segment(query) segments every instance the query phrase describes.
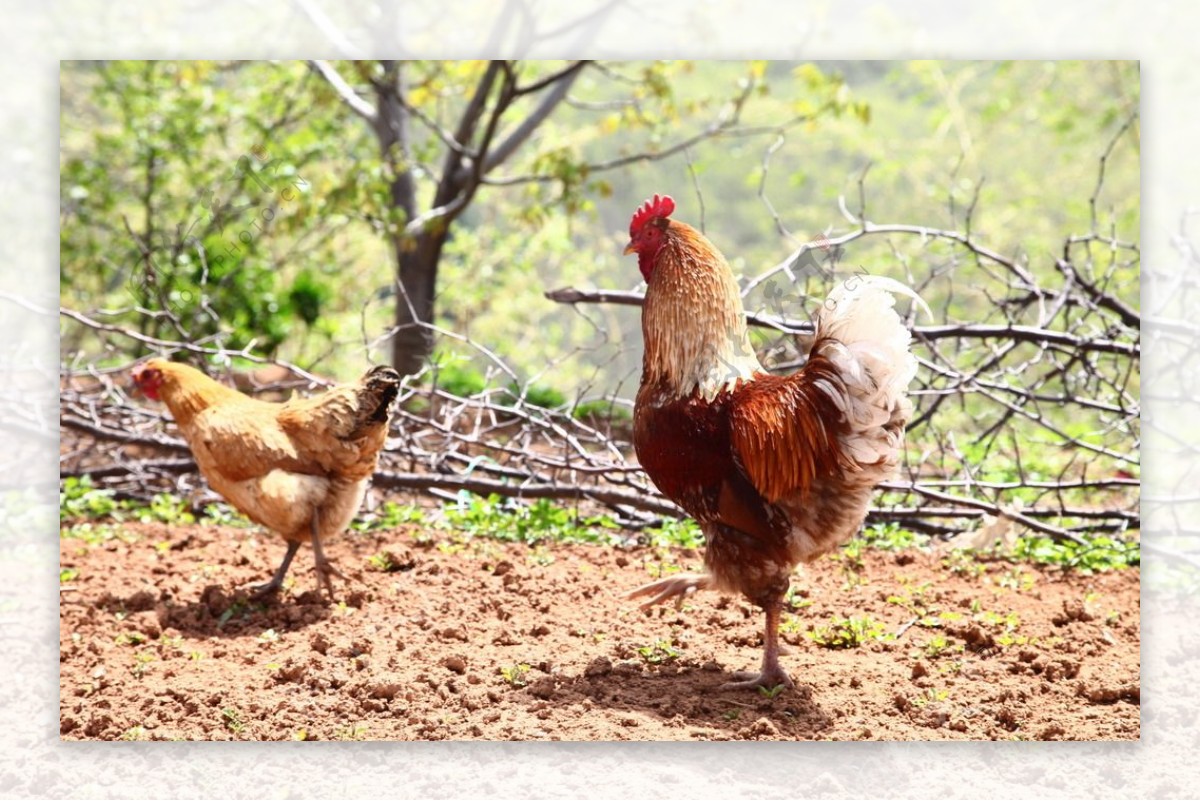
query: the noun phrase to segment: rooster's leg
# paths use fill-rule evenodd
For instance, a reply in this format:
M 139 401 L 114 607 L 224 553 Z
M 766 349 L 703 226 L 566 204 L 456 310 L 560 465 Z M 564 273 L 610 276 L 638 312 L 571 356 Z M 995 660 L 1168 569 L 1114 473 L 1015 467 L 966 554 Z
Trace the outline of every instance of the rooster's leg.
M 755 674 L 736 674 L 741 680 L 724 684 L 721 689 L 745 689 L 762 688 L 771 689 L 781 685 L 791 689 L 795 685 L 779 663 L 780 644 L 778 630 L 782 606 L 782 596 L 763 603 L 766 619 L 764 637 L 764 650 L 761 673 Z
M 314 510 L 311 526 L 311 536 L 314 555 L 315 569 L 320 583 L 327 592 L 331 601 L 334 596 L 330 573 L 346 581 L 346 578 L 324 555 L 319 536 L 319 512 Z
M 263 584 L 252 587 L 250 592 L 256 597 L 263 596 L 275 592 L 281 588 L 293 558 L 300 545 L 300 541 L 288 541 L 287 550 L 282 562 L 270 581 Z

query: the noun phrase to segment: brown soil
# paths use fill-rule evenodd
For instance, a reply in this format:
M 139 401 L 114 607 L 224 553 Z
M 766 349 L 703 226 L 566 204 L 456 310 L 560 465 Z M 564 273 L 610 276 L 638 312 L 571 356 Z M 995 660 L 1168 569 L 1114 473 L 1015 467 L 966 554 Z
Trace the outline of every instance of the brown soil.
M 954 573 L 938 552 L 866 552 L 861 572 L 847 572 L 845 561 L 825 558 L 798 574 L 794 616 L 783 661 L 797 685 L 773 698 L 754 692 L 720 690 L 733 672 L 758 666 L 762 614 L 741 599 L 703 592 L 683 606 L 641 611 L 621 594 L 651 579 L 664 564 L 698 569 L 696 552 L 553 545 L 538 548 L 479 540 L 460 545 L 418 543 L 415 530 L 343 535 L 326 548 L 350 580 L 336 583 L 339 602 L 329 605 L 315 591 L 310 550 L 303 549 L 294 563 L 290 591 L 263 605 L 235 588 L 267 578 L 283 552 L 282 542 L 258 530 L 199 525 L 126 524 L 130 538 L 90 546 L 77 539 L 61 539 L 61 566 L 79 571 L 60 597 L 61 735 L 64 739 L 549 739 L 582 740 L 871 739 L 1139 739 L 1139 570 L 1133 569 L 1092 576 L 1000 561 Z M 868 616 L 898 638 L 837 650 L 820 646 L 803 633 L 834 618 Z M 387 573 L 368 559 L 386 550 L 394 567 Z

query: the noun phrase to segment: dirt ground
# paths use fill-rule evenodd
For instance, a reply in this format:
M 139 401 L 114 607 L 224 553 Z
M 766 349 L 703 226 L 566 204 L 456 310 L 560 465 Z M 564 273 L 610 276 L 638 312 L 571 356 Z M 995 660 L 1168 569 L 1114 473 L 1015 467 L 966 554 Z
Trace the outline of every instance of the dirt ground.
M 784 636 L 790 647 L 783 659 L 797 686 L 774 695 L 719 689 L 735 671 L 758 667 L 762 615 L 742 599 L 701 592 L 683 606 L 642 611 L 621 596 L 665 570 L 700 568 L 696 551 L 571 545 L 527 546 L 486 540 L 421 542 L 417 529 L 345 534 L 326 549 L 347 576 L 331 605 L 316 592 L 309 548 L 297 554 L 287 591 L 268 603 L 255 602 L 236 588 L 268 578 L 283 553 L 283 542 L 260 530 L 196 524 L 176 526 L 131 523 L 120 526 L 127 535 L 93 543 L 62 537 L 61 568 L 73 572 L 60 596 L 60 734 L 65 740 L 166 739 L 205 740 L 539 740 L 956 740 L 975 739 L 1136 740 L 1140 737 L 1139 570 L 1133 569 L 1090 576 L 1005 562 L 963 563 L 936 551 L 865 551 L 860 569 L 829 557 L 800 570 Z M 877 623 L 859 647 L 829 648 L 805 634 L 838 618 L 864 618 Z

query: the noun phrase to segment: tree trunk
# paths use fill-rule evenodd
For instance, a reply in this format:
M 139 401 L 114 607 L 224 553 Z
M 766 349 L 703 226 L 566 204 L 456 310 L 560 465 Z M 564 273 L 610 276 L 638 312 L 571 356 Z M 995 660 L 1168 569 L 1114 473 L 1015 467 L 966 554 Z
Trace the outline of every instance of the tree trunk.
M 392 343 L 392 365 L 403 375 L 413 375 L 422 368 L 432 351 L 433 333 L 422 323 L 434 321 L 438 263 L 446 234 L 427 231 L 410 241 L 398 236 L 394 241 L 398 270 L 395 322 L 396 328 Z

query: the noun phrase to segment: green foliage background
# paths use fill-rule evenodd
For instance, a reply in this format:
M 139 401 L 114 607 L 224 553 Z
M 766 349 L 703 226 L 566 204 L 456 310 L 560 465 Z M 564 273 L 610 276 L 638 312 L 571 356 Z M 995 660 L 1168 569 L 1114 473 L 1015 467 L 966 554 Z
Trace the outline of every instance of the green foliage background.
M 1070 62 L 624 63 L 586 71 L 572 89 L 572 103 L 560 107 L 507 167 L 507 176 L 540 175 L 548 179 L 485 187 L 455 229 L 441 266 L 438 325 L 485 345 L 529 379 L 557 388 L 570 401 L 611 391 L 631 396 L 641 355 L 636 309 L 609 307 L 563 308 L 543 298 L 543 290 L 564 286 L 634 289 L 641 281 L 632 258 L 620 256 L 630 211 L 655 191 L 676 196 L 679 218 L 702 225 L 740 274 L 753 274 L 778 261 L 801 241 L 850 229 L 838 203 L 858 209 L 861 180 L 870 219 L 961 230 L 971 207 L 971 232 L 994 250 L 1026 258 L 1035 275 L 1048 275 L 1067 235 L 1092 231 L 1093 222 L 1119 239 L 1138 242 L 1139 176 L 1137 127 L 1116 142 L 1093 210 L 1100 156 L 1139 105 L 1137 62 Z M 336 378 L 357 375 L 365 362 L 388 358 L 380 341 L 392 319 L 394 264 L 381 234 L 401 222 L 389 206 L 377 142 L 321 79 L 300 62 L 115 62 L 63 62 L 61 78 L 61 253 L 63 304 L 164 339 L 214 342 L 286 359 Z M 903 278 L 926 276 L 931 261 L 952 259 L 948 248 L 918 241 L 869 238 L 847 248 L 844 264 Z M 429 62 L 421 67 L 409 101 L 427 114 L 454 115 L 481 69 L 480 62 Z M 710 124 L 750 80 L 754 88 L 742 107 L 741 135 L 707 139 L 674 156 L 599 172 L 587 165 L 640 153 L 654 154 Z M 102 346 L 93 334 L 64 321 L 63 358 L 121 365 L 142 354 L 136 344 Z M 988 316 L 988 298 L 967 292 L 950 309 L 964 321 Z M 446 338 L 438 345 L 444 362 L 455 354 L 484 371 L 488 360 L 462 342 Z M 824 288 L 812 283 L 788 301 L 788 311 L 801 318 Z M 1139 276 L 1134 271 L 1114 277 L 1118 293 L 1136 308 Z M 417 155 L 431 160 L 438 142 L 426 132 Z M 153 311 L 175 308 L 179 324 Z

